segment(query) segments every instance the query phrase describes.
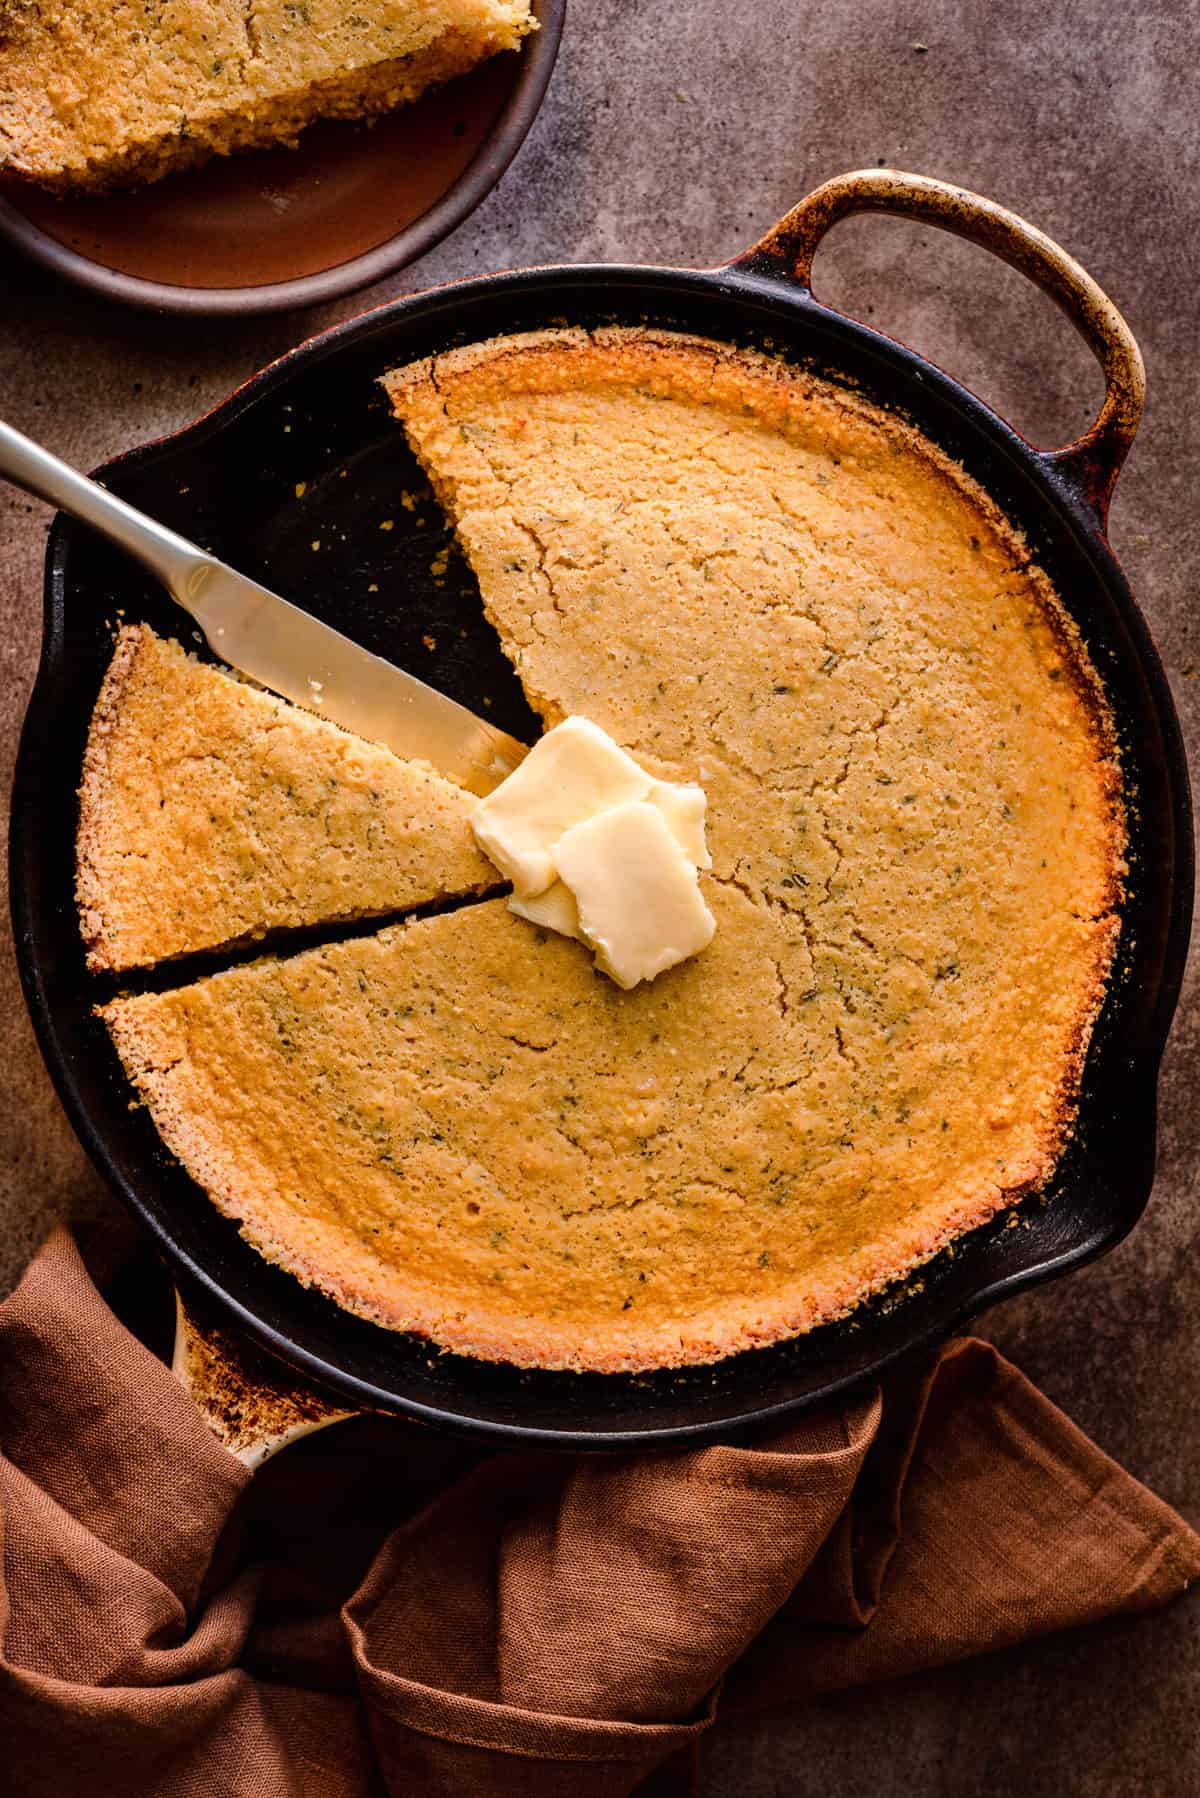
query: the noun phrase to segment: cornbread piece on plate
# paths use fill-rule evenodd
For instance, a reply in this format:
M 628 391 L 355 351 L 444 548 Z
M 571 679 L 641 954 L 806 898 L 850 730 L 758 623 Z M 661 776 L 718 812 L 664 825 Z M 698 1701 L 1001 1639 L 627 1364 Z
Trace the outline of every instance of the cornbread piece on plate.
M 91 968 L 121 970 L 254 937 L 274 928 L 381 915 L 441 897 L 496 886 L 497 873 L 476 848 L 468 820 L 476 799 L 447 781 L 214 666 L 201 663 L 143 626 L 123 628 L 91 724 L 80 796 L 76 894 Z
M 219 154 L 281 142 L 294 146 L 299 132 L 317 118 L 365 116 L 390 110 L 502 50 L 515 48 L 534 24 L 527 0 L 354 0 L 195 0 L 0 0 L 0 165 L 50 188 L 84 188 L 145 182 Z
M 106 1012 L 120 1054 L 167 1143 L 260 1250 L 356 1311 L 460 1350 L 530 1365 L 634 1369 L 701 1361 L 800 1332 L 843 1312 L 1046 1181 L 1071 1130 L 1080 1068 L 1118 937 L 1125 834 L 1120 775 L 1102 692 L 1080 639 L 1028 549 L 964 472 L 899 420 L 778 360 L 678 335 L 607 330 L 550 332 L 476 346 L 390 376 L 393 403 L 455 524 L 500 637 L 547 724 L 576 713 L 594 720 L 656 777 L 705 787 L 712 863 L 699 887 L 718 924 L 705 952 L 627 993 L 591 970 L 585 949 L 489 902 L 358 941 L 234 970 L 181 990 L 115 1001 Z

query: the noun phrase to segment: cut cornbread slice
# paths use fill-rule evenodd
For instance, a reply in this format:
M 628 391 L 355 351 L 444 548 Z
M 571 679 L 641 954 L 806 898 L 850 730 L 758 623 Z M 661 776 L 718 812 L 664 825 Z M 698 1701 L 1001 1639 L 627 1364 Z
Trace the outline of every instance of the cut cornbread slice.
M 77 894 L 90 968 L 124 970 L 258 936 L 272 929 L 376 915 L 496 885 L 496 872 L 477 849 L 467 820 L 477 799 L 420 765 L 410 763 L 216 667 L 196 661 L 177 644 L 140 626 L 123 628 L 93 716 L 80 791 Z
M 501 50 L 514 48 L 533 26 L 528 0 L 359 0 L 349 9 L 336 0 L 158 0 L 116 0 L 99 7 L 82 0 L 0 0 L 0 165 L 49 187 L 70 188 L 144 182 L 218 154 L 279 142 L 293 144 L 304 126 L 321 117 L 354 117 L 388 111 Z

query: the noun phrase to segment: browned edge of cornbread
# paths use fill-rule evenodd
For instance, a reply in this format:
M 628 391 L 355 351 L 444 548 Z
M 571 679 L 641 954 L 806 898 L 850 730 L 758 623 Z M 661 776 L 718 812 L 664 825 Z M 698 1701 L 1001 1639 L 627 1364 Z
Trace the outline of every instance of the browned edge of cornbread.
M 111 948 L 111 933 L 105 910 L 104 880 L 96 860 L 97 839 L 108 786 L 110 746 L 146 627 L 124 625 L 118 631 L 114 653 L 105 674 L 89 726 L 79 790 L 79 812 L 76 839 L 76 900 L 85 948 L 86 964 L 90 972 L 111 971 L 116 965 Z

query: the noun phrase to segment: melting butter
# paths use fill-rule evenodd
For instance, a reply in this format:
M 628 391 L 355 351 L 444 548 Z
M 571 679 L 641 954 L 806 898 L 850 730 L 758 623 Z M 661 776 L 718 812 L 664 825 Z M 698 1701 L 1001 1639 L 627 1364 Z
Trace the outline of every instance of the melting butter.
M 514 885 L 509 909 L 533 923 L 579 940 L 594 950 L 597 966 L 625 989 L 652 978 L 706 946 L 716 925 L 700 893 L 697 871 L 711 866 L 704 835 L 706 797 L 700 786 L 656 781 L 593 722 L 572 716 L 546 734 L 512 775 L 477 806 L 470 820 L 481 848 Z

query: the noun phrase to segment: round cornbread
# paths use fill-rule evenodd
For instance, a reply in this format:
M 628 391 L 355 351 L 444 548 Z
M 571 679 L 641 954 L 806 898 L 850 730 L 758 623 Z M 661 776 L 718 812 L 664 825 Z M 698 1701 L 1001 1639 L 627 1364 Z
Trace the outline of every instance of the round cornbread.
M 359 1313 L 464 1352 L 533 1366 L 628 1370 L 703 1361 L 803 1331 L 842 1312 L 1046 1181 L 1070 1129 L 1082 1061 L 1118 937 L 1124 830 L 1118 766 L 1100 686 L 1076 633 L 1023 543 L 969 478 L 910 428 L 848 393 L 770 358 L 668 333 L 551 331 L 462 350 L 387 377 L 394 406 L 455 525 L 501 639 L 547 724 L 574 712 L 594 719 L 659 777 L 705 785 L 713 870 L 700 878 L 718 928 L 708 949 L 652 983 L 624 993 L 593 971 L 585 949 L 514 919 L 499 900 L 105 1007 L 116 1045 L 167 1143 L 261 1251 Z

